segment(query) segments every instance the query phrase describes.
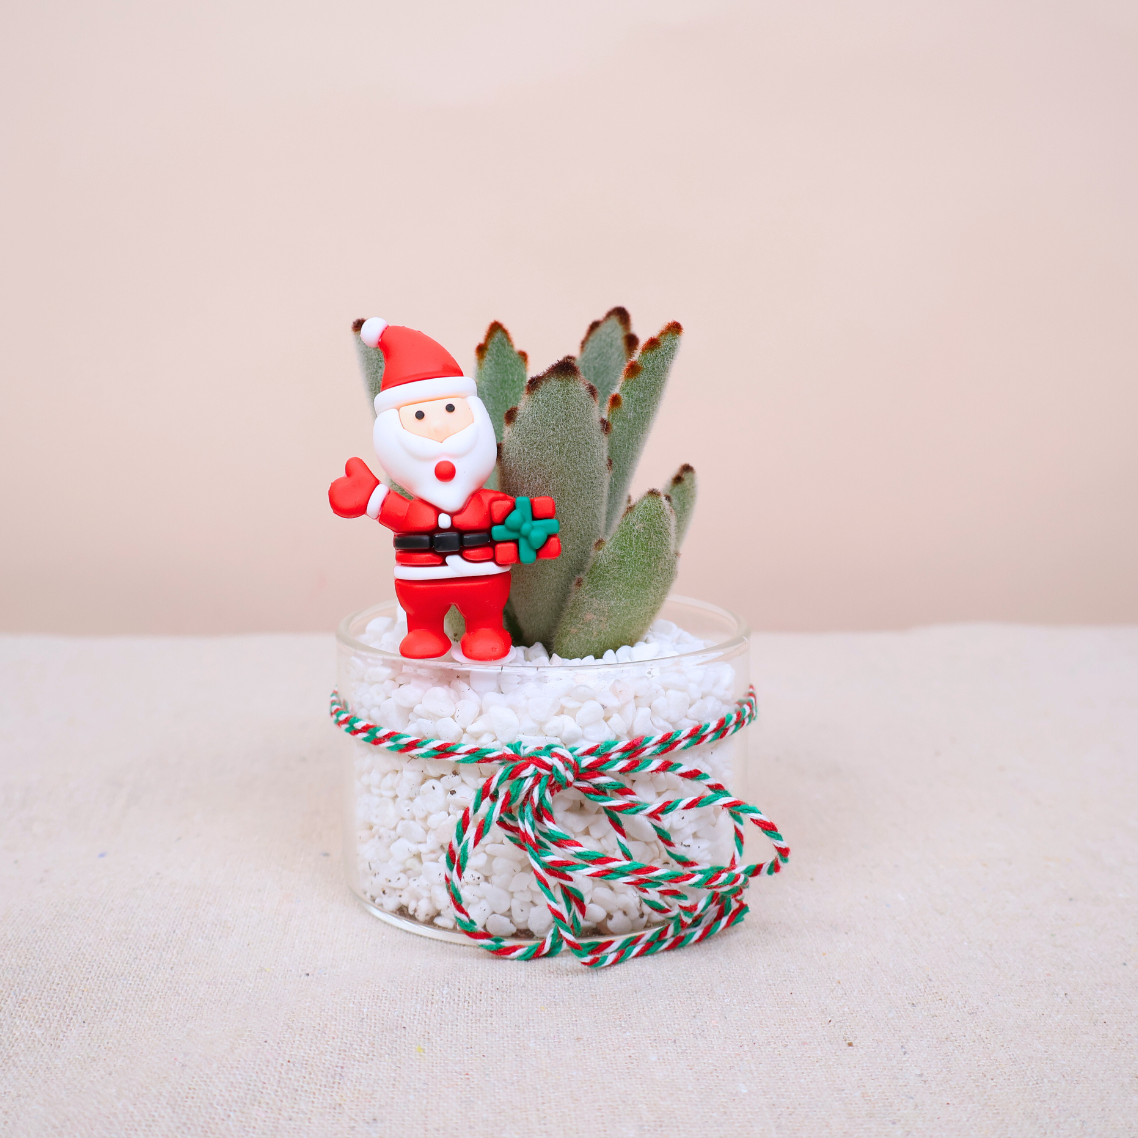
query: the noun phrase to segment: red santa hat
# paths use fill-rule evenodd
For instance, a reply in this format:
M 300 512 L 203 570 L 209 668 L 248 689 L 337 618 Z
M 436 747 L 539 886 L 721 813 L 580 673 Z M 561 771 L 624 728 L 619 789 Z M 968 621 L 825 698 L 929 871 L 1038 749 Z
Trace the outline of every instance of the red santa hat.
M 364 321 L 359 330 L 360 339 L 367 346 L 381 349 L 384 356 L 384 369 L 380 391 L 373 400 L 377 416 L 387 410 L 408 404 L 455 396 L 463 397 L 476 395 L 475 381 L 465 375 L 451 355 L 438 343 L 423 333 L 407 327 L 389 325 L 384 319 L 373 317 Z

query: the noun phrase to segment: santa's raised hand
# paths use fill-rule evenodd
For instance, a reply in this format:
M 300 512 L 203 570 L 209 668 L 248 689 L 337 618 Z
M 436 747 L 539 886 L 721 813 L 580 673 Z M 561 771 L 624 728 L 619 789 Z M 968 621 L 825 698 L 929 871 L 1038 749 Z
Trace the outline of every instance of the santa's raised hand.
M 372 497 L 377 496 L 375 511 L 369 516 L 376 517 L 387 489 L 371 471 L 363 460 L 354 457 L 347 460 L 344 476 L 335 480 L 329 490 L 329 500 L 333 510 L 339 517 L 356 518 L 368 513 Z

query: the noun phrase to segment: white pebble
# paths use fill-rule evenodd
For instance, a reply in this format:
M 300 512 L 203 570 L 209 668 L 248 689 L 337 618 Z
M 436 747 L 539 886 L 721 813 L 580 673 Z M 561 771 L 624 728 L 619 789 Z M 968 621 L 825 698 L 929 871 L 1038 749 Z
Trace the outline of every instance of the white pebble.
M 453 716 L 456 723 L 464 730 L 470 727 L 479 714 L 481 706 L 476 699 L 460 699 L 457 704 Z
M 622 935 L 632 931 L 632 923 L 628 916 L 621 912 L 610 916 L 607 923 L 610 932 L 616 935 Z
M 506 937 L 513 935 L 516 931 L 515 926 L 506 916 L 495 913 L 486 919 L 485 925 L 486 931 L 495 936 Z
M 544 723 L 553 717 L 557 712 L 560 705 L 560 697 L 550 694 L 538 694 L 530 697 L 527 701 L 526 706 L 527 714 L 538 723 Z
M 438 720 L 434 726 L 434 732 L 438 738 L 446 742 L 457 742 L 461 737 L 463 730 L 453 718 L 445 717 Z
M 602 884 L 598 884 L 594 888 L 592 896 L 592 901 L 604 907 L 607 911 L 612 912 L 616 903 L 616 896 L 612 890 Z
M 634 738 L 644 735 L 651 735 L 655 733 L 652 720 L 652 715 L 650 709 L 646 707 L 641 707 L 637 709 L 632 726 L 632 735 Z
M 520 722 L 516 713 L 508 707 L 491 707 L 489 714 L 489 719 L 494 733 L 502 743 L 509 743 L 515 740 L 519 732 Z
M 415 683 L 409 683 L 397 689 L 392 698 L 398 706 L 409 709 L 420 703 L 422 695 L 426 692 L 425 686 Z
M 561 717 L 560 729 L 556 734 L 566 746 L 571 746 L 580 741 L 583 735 L 582 728 L 572 719 L 568 716 Z
M 544 937 L 553 925 L 553 918 L 546 906 L 535 904 L 529 913 L 527 924 L 530 929 L 535 935 Z
M 419 702 L 427 712 L 438 718 L 448 717 L 452 716 L 455 710 L 455 703 L 450 692 L 445 687 L 432 687 L 426 691 Z
M 494 913 L 506 913 L 510 908 L 512 898 L 506 890 L 487 883 L 483 888 L 483 897 Z
M 589 743 L 598 743 L 614 739 L 616 735 L 603 720 L 596 720 L 583 729 L 583 739 Z
M 577 724 L 582 728 L 599 721 L 603 718 L 603 708 L 599 702 L 591 698 L 584 702 L 574 717 Z
M 400 838 L 404 838 L 411 842 L 420 843 L 426 841 L 426 833 L 422 826 L 417 822 L 410 820 L 404 820 L 399 822 L 396 828 L 396 833 Z

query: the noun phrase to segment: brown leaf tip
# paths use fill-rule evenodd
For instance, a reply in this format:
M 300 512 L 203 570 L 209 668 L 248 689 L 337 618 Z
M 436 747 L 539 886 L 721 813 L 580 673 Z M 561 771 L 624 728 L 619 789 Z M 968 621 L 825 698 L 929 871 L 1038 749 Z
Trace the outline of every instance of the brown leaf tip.
M 508 409 L 504 414 L 504 421 L 505 425 L 509 426 L 513 424 L 517 417 L 518 412 L 518 408 L 515 406 Z
M 354 320 L 351 327 L 353 334 L 358 334 L 365 322 L 365 318 L 359 318 Z
M 510 347 L 514 347 L 512 339 L 508 331 L 500 321 L 493 321 L 489 326 L 482 342 L 476 348 L 476 357 L 478 364 L 482 363 L 491 341 L 497 335 L 503 335 Z
M 679 469 L 672 479 L 671 484 L 673 487 L 679 485 L 688 477 L 695 474 L 694 467 L 686 462 Z
M 619 392 L 614 392 L 609 399 L 607 407 L 607 414 L 610 418 L 613 413 L 621 408 L 623 402 L 623 398 Z
M 656 336 L 652 337 L 643 344 L 640 349 L 641 355 L 659 349 L 662 340 L 666 337 L 680 337 L 683 333 L 682 325 L 678 322 L 672 321 L 665 326 Z
M 580 350 L 583 351 L 593 334 L 605 323 L 611 320 L 618 321 L 624 335 L 626 352 L 629 356 L 635 349 L 636 336 L 632 336 L 633 346 L 631 351 L 628 347 L 628 341 L 631 334 L 631 318 L 627 310 L 622 306 L 617 306 L 610 309 L 602 319 L 591 321 L 581 342 Z
M 526 384 L 525 389 L 526 394 L 532 394 L 547 380 L 553 378 L 574 378 L 581 379 L 576 363 L 575 357 L 567 356 L 558 361 L 543 372 L 529 379 Z
M 611 432 L 612 429 L 611 424 L 608 419 L 601 417 L 600 422 L 603 436 L 608 436 Z
M 624 338 L 624 343 L 626 358 L 630 358 L 634 355 L 639 344 L 639 338 L 634 332 L 627 332 Z
M 593 548 L 594 552 L 598 552 L 603 549 L 606 543 L 605 539 L 602 538 L 597 540 L 594 544 Z

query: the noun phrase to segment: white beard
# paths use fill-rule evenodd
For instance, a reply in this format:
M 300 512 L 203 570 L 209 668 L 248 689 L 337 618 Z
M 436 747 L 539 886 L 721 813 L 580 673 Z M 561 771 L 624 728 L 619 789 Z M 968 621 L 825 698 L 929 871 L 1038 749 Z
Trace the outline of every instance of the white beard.
M 440 443 L 405 430 L 399 418 L 399 411 L 396 407 L 383 412 L 376 418 L 373 434 L 373 444 L 381 466 L 391 479 L 440 510 L 450 514 L 459 512 L 474 491 L 482 487 L 492 471 L 497 459 L 496 439 L 492 422 L 481 400 L 475 396 L 466 396 L 474 421 L 468 426 Z M 455 467 L 455 476 L 448 482 L 440 481 L 434 474 L 436 463 L 449 460 Z

